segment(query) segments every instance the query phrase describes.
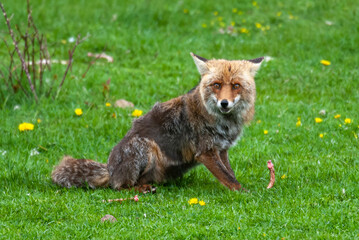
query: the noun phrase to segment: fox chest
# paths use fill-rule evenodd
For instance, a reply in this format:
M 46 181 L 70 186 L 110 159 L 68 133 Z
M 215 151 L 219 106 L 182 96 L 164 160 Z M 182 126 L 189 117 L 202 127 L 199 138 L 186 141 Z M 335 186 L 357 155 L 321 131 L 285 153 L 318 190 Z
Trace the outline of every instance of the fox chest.
M 220 150 L 226 150 L 230 148 L 231 146 L 235 145 L 236 141 L 238 140 L 241 133 L 241 128 L 239 125 L 231 124 L 228 124 L 224 125 L 217 125 L 215 128 L 214 133 L 214 137 L 213 142 L 214 146 Z

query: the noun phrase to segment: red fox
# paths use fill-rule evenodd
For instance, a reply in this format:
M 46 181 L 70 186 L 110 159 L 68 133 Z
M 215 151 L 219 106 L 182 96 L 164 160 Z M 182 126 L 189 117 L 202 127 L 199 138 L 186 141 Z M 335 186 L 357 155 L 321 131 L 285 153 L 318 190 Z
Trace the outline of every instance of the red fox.
M 67 156 L 54 169 L 52 173 L 52 180 L 60 186 L 69 188 L 73 186 L 78 187 L 87 185 L 92 188 L 109 186 L 117 190 L 132 188 L 138 188 L 139 191 L 150 188 L 152 183 L 161 183 L 167 180 L 181 177 L 186 172 L 197 165 L 202 164 L 225 186 L 231 190 L 241 190 L 242 186 L 238 182 L 228 160 L 228 149 L 235 144 L 242 132 L 244 124 L 250 122 L 254 115 L 254 108 L 256 93 L 254 77 L 261 64 L 263 57 L 250 60 L 237 60 L 233 61 L 218 59 L 208 60 L 192 53 L 192 57 L 201 76 L 200 83 L 186 94 L 162 103 L 156 103 L 148 113 L 134 121 L 132 127 L 124 137 L 112 150 L 108 159 L 108 165 L 85 159 L 77 159 Z

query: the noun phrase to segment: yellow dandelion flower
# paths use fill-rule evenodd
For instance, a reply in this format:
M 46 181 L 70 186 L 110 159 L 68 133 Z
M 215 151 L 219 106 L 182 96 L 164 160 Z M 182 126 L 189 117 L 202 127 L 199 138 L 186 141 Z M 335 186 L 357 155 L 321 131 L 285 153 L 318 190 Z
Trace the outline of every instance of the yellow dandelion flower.
M 134 117 L 140 117 L 143 113 L 143 111 L 141 110 L 135 109 L 132 113 L 131 115 Z
M 281 179 L 283 179 L 287 178 L 286 174 L 285 174 L 281 176 Z
M 266 237 L 266 235 L 267 234 L 263 233 L 263 236 Z
M 66 44 L 68 42 L 65 40 L 61 40 L 62 45 L 63 44 Z
M 255 1 L 253 1 L 252 4 L 255 8 L 256 7 L 258 6 L 258 3 Z
M 341 117 L 341 116 L 342 115 L 338 114 L 333 117 L 336 119 L 337 119 Z
M 238 11 L 238 9 L 237 8 L 233 8 L 232 11 L 233 13 L 237 13 Z
M 231 26 L 235 26 L 235 22 L 233 21 L 231 21 Z
M 259 23 L 255 23 L 256 28 L 261 28 L 263 26 Z
M 116 113 L 113 113 L 112 116 L 112 118 L 117 118 L 117 117 Z
M 218 11 L 216 11 L 213 13 L 215 17 L 216 16 L 218 15 Z
M 268 130 L 264 130 L 264 134 L 267 135 L 268 134 Z
M 223 17 L 219 16 L 218 18 L 217 16 L 217 20 L 220 22 L 223 21 Z
M 296 127 L 300 127 L 302 125 L 300 119 L 298 122 L 297 120 Z
M 324 134 L 320 133 L 322 134 L 319 134 L 319 137 L 322 138 L 324 137 Z
M 82 109 L 81 108 L 77 108 L 76 110 L 75 108 L 75 113 L 77 116 L 81 116 L 83 113 Z
M 34 129 L 34 125 L 33 124 L 24 122 L 24 123 L 19 124 L 18 128 L 20 132 L 21 131 L 32 131 Z
M 317 117 L 316 119 L 315 117 L 315 122 L 317 123 L 321 123 L 323 120 L 322 119 Z
M 282 12 L 277 12 L 276 16 L 277 15 L 279 18 L 282 14 Z
M 279 123 L 278 126 L 279 127 L 282 125 Z
M 202 28 L 207 28 L 207 24 L 204 23 L 200 26 L 202 26 Z
M 257 120 L 257 124 L 260 124 L 262 121 L 261 120 Z
M 189 10 L 187 9 L 183 9 L 183 13 L 187 14 L 188 12 L 189 14 Z
M 322 60 L 319 62 L 323 65 L 327 66 L 331 65 L 331 62 L 327 60 Z
M 191 205 L 196 204 L 198 204 L 198 199 L 196 198 L 192 198 L 187 202 Z
M 342 124 L 339 124 L 339 127 L 342 127 Z
M 246 28 L 240 28 L 240 32 L 246 34 L 250 33 L 248 32 L 250 31 Z
M 41 119 L 37 119 L 37 123 L 41 123 Z
M 199 205 L 204 206 L 205 204 L 205 202 L 203 201 L 199 201 Z
M 238 231 L 239 230 L 242 228 L 238 227 Z
M 46 159 L 46 163 L 50 162 L 48 161 L 50 160 Z
M 112 104 L 107 102 L 105 105 L 107 106 L 105 107 L 110 107 L 111 105 Z
M 348 124 L 352 123 L 352 119 L 348 118 L 347 118 L 343 121 L 347 124 Z

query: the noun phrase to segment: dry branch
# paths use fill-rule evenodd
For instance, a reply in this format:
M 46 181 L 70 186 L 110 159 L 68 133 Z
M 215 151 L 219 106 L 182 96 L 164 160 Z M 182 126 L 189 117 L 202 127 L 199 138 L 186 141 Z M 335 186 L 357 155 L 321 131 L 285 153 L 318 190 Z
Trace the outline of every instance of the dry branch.
M 30 75 L 24 58 L 21 53 L 17 44 L 17 42 L 14 36 L 13 31 L 10 24 L 10 20 L 8 18 L 5 10 L 1 2 L 0 3 L 0 7 L 2 11 L 5 18 L 6 23 L 14 45 L 17 53 L 21 61 L 22 67 L 25 71 L 26 76 L 29 83 L 30 87 L 35 99 L 36 103 L 38 102 L 38 98 Z

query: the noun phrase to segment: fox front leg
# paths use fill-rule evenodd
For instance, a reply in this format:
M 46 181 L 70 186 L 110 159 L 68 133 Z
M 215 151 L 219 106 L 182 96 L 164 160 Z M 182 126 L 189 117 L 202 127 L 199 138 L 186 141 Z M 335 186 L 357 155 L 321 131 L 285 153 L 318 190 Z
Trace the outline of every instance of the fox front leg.
M 224 151 L 220 151 L 220 158 L 222 162 L 230 174 L 235 178 L 235 174 L 231 166 L 228 158 L 228 154 L 227 150 L 222 150 Z
M 238 181 L 236 179 L 233 173 L 230 172 L 226 167 L 222 161 L 219 155 L 218 151 L 213 150 L 205 153 L 203 153 L 197 157 L 197 161 L 205 165 L 205 166 L 221 183 L 222 184 L 227 187 L 231 190 L 239 190 L 242 188 Z

